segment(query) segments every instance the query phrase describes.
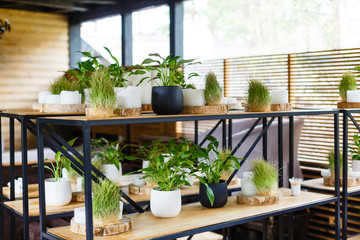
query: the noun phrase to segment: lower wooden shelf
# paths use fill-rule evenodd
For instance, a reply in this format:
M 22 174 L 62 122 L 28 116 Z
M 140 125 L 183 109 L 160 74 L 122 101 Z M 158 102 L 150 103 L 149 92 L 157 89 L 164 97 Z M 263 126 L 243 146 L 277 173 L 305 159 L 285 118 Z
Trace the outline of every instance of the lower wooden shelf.
M 85 203 L 77 202 L 71 202 L 67 205 L 58 207 L 50 206 L 46 206 L 46 215 L 62 213 L 66 212 L 70 212 L 74 210 L 74 208 L 82 207 L 85 206 Z M 39 216 L 39 199 L 37 198 L 32 198 L 34 199 L 29 199 L 29 217 L 35 217 Z M 15 200 L 17 201 L 12 201 L 4 202 L 5 206 L 14 210 L 20 215 L 23 215 L 23 201 L 21 200 Z
M 334 200 L 333 195 L 322 194 L 310 192 L 302 192 L 300 196 L 286 196 L 281 203 L 269 206 L 252 206 L 237 203 L 236 197 L 229 197 L 227 205 L 221 208 L 213 209 L 204 208 L 198 203 L 191 204 L 183 206 L 180 215 L 173 218 L 159 218 L 155 217 L 149 212 L 130 216 L 134 222 L 132 230 L 118 235 L 106 237 L 96 238 L 94 239 L 111 240 L 116 239 L 133 240 L 155 238 L 162 236 L 170 236 L 175 234 L 184 232 L 184 236 L 188 230 L 189 231 L 209 226 L 216 228 L 217 224 L 234 222 L 234 225 L 243 220 L 244 222 L 252 220 L 256 216 L 260 218 L 269 214 L 275 214 L 279 212 L 291 211 L 291 209 L 296 209 L 311 207 L 311 206 L 324 204 Z M 63 239 L 70 240 L 74 239 L 79 240 L 85 240 L 86 237 L 71 232 L 69 227 L 61 227 L 57 228 L 49 229 L 48 233 Z M 209 231 L 209 229 L 203 231 Z
M 317 179 L 312 179 L 303 181 L 302 183 L 302 187 L 307 188 L 317 189 L 325 191 L 333 192 L 335 189 L 335 187 L 333 186 L 325 186 L 323 183 L 323 178 L 315 178 Z M 355 186 L 353 187 L 348 187 L 347 189 L 349 194 L 350 193 L 360 191 L 360 186 Z M 342 191 L 342 187 L 340 187 L 340 191 Z
M 31 198 L 35 198 L 39 197 L 38 186 L 38 184 L 29 184 L 28 187 L 28 197 Z M 3 196 L 6 198 L 10 199 L 10 187 L 3 187 Z M 15 199 L 21 199 L 22 197 L 22 193 L 15 193 Z

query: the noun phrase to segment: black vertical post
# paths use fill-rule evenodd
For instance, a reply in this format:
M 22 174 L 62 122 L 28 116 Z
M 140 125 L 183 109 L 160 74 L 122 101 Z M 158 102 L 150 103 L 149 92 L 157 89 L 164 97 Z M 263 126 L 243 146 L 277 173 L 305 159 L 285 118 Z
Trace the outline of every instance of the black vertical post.
M 229 119 L 228 122 L 228 149 L 232 150 L 232 119 Z
M 267 159 L 267 132 L 264 133 L 266 134 L 264 134 L 262 139 L 263 141 L 263 157 L 266 161 Z M 265 129 L 267 125 L 267 118 L 265 117 L 263 117 L 263 129 Z
M 226 137 L 227 137 L 226 134 L 226 129 L 227 131 L 226 126 L 226 119 L 223 119 L 222 122 L 222 144 L 224 149 L 226 149 L 227 146 L 226 145 L 227 142 Z
M 43 233 L 46 232 L 46 216 L 45 195 L 45 183 L 44 162 L 44 133 L 42 130 L 41 124 L 38 121 L 37 126 L 37 142 L 38 162 L 39 190 L 39 209 L 40 231 L 40 239 L 43 239 Z
M 348 155 L 348 114 L 346 110 L 343 114 L 343 179 L 343 186 L 347 186 L 347 177 Z M 343 239 L 347 239 L 347 200 L 348 196 L 347 191 L 347 187 L 343 187 L 342 194 L 343 205 L 342 206 L 342 233 Z M 335 162 L 335 170 L 339 169 L 337 163 L 339 164 L 338 158 L 339 156 L 339 146 L 338 144 L 339 138 L 335 136 L 335 157 L 337 157 Z M 335 176 L 335 180 L 339 178 Z
M 278 117 L 278 161 L 279 179 L 279 186 L 282 187 L 284 186 L 283 181 L 284 183 L 283 175 L 284 171 L 283 166 L 283 119 L 282 117 Z
M 289 119 L 289 176 L 291 179 L 294 175 L 294 116 L 290 116 Z
M 127 124 L 126 127 L 126 136 L 127 134 L 126 138 L 127 144 L 131 144 L 131 128 L 130 124 Z M 130 155 L 131 155 L 131 147 L 130 147 L 126 149 L 128 149 L 128 150 L 127 154 Z
M 194 142 L 197 146 L 198 144 L 198 140 L 199 142 L 198 135 L 198 122 L 196 119 L 194 122 L 195 133 L 193 134 L 195 134 L 194 137 Z
M 289 178 L 292 178 L 294 175 L 294 116 L 290 116 L 289 119 Z M 288 230 L 289 240 L 293 240 L 294 238 L 293 218 L 293 213 L 289 213 L 288 218 Z
M 133 59 L 133 47 L 132 20 L 132 14 L 131 12 L 129 13 L 124 13 L 121 15 L 122 25 L 122 65 L 124 65 L 128 66 L 132 65 Z
M 83 143 L 84 161 L 84 165 L 85 169 L 84 173 L 85 187 L 85 200 L 86 222 L 86 239 L 88 240 L 92 240 L 93 238 L 93 225 L 92 218 L 93 220 L 92 207 L 92 190 L 91 183 L 92 185 L 91 178 L 91 160 L 90 139 L 91 138 L 90 131 L 90 127 L 86 126 L 83 126 Z
M 9 131 L 10 151 L 10 185 L 11 183 L 10 192 L 10 200 L 15 200 L 15 186 L 14 182 L 15 176 L 15 162 L 14 164 L 15 158 L 15 145 L 14 126 L 14 118 L 10 118 L 9 121 Z M 10 217 L 10 223 L 11 239 L 14 239 L 15 229 L 15 218 L 12 214 Z
M 30 238 L 29 237 L 29 213 L 28 192 L 28 173 L 27 169 L 28 165 L 27 144 L 27 124 L 25 120 L 21 118 L 21 135 L 22 167 L 22 181 L 23 191 L 22 189 L 23 197 L 23 235 L 25 240 Z
M 0 154 L 1 152 L 0 157 L 0 239 L 4 239 L 3 236 L 4 223 L 3 212 L 3 183 L 2 166 L 2 146 L 2 130 L 1 126 L 2 122 L 1 121 L 1 116 L 0 119 Z
M 81 59 L 82 54 L 78 51 L 82 51 L 81 41 L 81 36 L 80 32 L 81 24 L 77 23 L 78 24 L 70 24 L 69 27 L 69 51 L 70 67 L 73 68 L 77 67 L 76 64 L 76 63 L 80 61 Z
M 171 0 L 169 4 L 170 14 L 170 53 L 174 56 L 183 56 L 183 33 L 184 11 L 183 2 L 181 1 L 177 1 Z

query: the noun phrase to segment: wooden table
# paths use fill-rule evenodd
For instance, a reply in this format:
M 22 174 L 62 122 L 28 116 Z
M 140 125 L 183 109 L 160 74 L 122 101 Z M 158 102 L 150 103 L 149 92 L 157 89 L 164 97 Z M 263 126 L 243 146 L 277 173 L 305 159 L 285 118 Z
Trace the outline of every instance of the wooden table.
M 326 203 L 333 200 L 334 196 L 309 192 L 302 192 L 300 196 L 286 196 L 280 204 L 265 206 L 254 206 L 239 204 L 236 201 L 236 197 L 229 197 L 227 205 L 225 207 L 214 209 L 204 208 L 198 203 L 191 204 L 183 206 L 179 216 L 172 218 L 159 218 L 154 216 L 149 212 L 130 216 L 134 221 L 134 226 L 132 230 L 118 235 L 106 237 L 94 238 L 100 240 L 134 240 L 165 237 L 173 238 L 195 234 L 194 230 L 198 233 L 236 225 L 257 219 L 266 218 L 270 213 L 273 217 L 277 213 L 282 214 L 295 208 L 302 209 L 313 206 L 312 204 Z M 48 232 L 66 240 L 74 239 L 79 240 L 86 240 L 85 236 L 79 235 L 71 232 L 69 227 L 52 228 Z
M 302 187 L 309 189 L 318 190 L 326 192 L 334 192 L 335 188 L 334 186 L 327 186 L 323 184 L 323 178 L 315 178 L 317 179 L 312 179 L 303 181 L 302 183 Z M 350 193 L 360 191 L 360 186 L 355 186 L 353 187 L 348 187 L 347 189 L 349 194 Z M 342 187 L 340 187 L 340 191 L 342 191 Z

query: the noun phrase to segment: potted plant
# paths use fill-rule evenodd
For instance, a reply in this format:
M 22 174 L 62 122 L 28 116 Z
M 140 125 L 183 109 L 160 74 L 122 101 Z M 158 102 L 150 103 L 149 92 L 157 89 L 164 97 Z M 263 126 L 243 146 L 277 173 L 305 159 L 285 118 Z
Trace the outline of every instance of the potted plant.
M 355 76 L 350 72 L 345 72 L 343 75 L 339 85 L 339 92 L 342 99 L 342 102 L 347 102 L 347 91 L 350 90 L 356 90 L 357 88 Z
M 170 154 L 167 162 L 164 154 L 156 154 L 147 160 L 150 162 L 148 167 L 138 170 L 144 174 L 143 178 L 147 179 L 148 178 L 153 179 L 159 186 L 151 189 L 150 204 L 151 211 L 154 216 L 166 218 L 177 216 L 181 210 L 181 196 L 180 187 L 184 185 L 189 186 L 191 185 L 187 180 L 187 176 L 192 174 L 192 172 L 185 171 L 184 169 L 192 169 L 193 161 L 185 156 L 188 155 L 180 154 Z M 181 150 L 186 142 L 182 139 L 174 139 L 169 141 L 166 145 L 164 145 L 168 153 Z
M 205 79 L 206 79 L 205 92 L 204 91 L 205 97 L 206 105 L 219 105 L 222 99 L 222 89 L 217 80 L 215 73 L 211 72 L 210 72 L 206 74 Z
M 112 181 L 116 183 L 120 182 L 120 178 L 122 175 L 122 171 L 121 162 L 125 159 L 133 159 L 129 156 L 126 156 L 123 152 L 127 145 L 120 146 L 120 142 L 116 141 L 110 142 L 104 138 L 100 138 L 92 142 L 93 147 L 99 147 L 102 149 L 99 151 L 95 151 L 94 154 L 97 159 L 101 162 L 102 167 L 102 171 L 107 178 Z
M 354 135 L 354 143 L 356 147 L 357 148 L 350 147 L 350 151 L 352 156 L 352 168 L 353 172 L 360 172 L 360 146 L 359 135 Z M 341 154 L 340 156 L 342 157 Z
M 275 165 L 271 164 L 263 159 L 258 159 L 252 163 L 251 171 L 252 173 L 252 180 L 254 184 L 258 191 L 258 195 L 265 196 L 273 196 L 277 194 L 278 194 L 278 172 L 276 169 Z
M 71 183 L 69 179 L 65 178 L 62 178 L 61 173 L 62 169 L 61 158 L 61 153 L 60 151 L 55 154 L 55 164 L 48 159 L 44 159 L 50 162 L 50 166 L 45 165 L 44 167 L 52 172 L 52 178 L 46 179 L 45 182 L 45 203 L 50 206 L 61 206 L 66 205 L 71 202 L 72 196 Z
M 90 79 L 91 89 L 89 93 L 89 101 L 91 106 L 91 110 L 87 112 L 87 116 L 92 117 L 99 117 L 97 118 L 105 117 L 109 117 L 113 116 L 117 101 L 116 96 L 114 90 L 114 82 L 110 80 L 109 74 L 107 70 L 101 69 L 103 70 L 97 70 L 92 74 Z
M 180 59 L 180 56 L 173 57 L 170 55 L 165 58 L 161 57 L 159 54 L 155 53 L 156 54 L 149 54 L 149 56 L 158 58 L 159 60 L 148 58 L 143 61 L 142 65 L 153 64 L 159 65 L 157 66 L 159 67 L 147 66 L 146 69 L 157 71 L 156 77 L 153 79 L 149 79 L 158 82 L 158 86 L 153 86 L 152 91 L 152 100 L 151 102 L 154 113 L 161 115 L 175 114 L 179 114 L 182 110 L 183 106 L 183 95 L 182 88 L 179 84 L 179 71 L 183 71 L 187 64 L 191 63 L 194 59 L 188 60 Z
M 331 151 L 330 151 L 328 155 L 329 169 L 331 173 L 331 178 L 334 179 L 335 179 L 335 151 L 333 150 Z M 341 179 L 343 175 L 343 160 L 342 155 L 339 151 L 339 175 Z
M 240 167 L 239 159 L 233 156 L 229 153 L 224 153 L 220 154 L 218 150 L 218 143 L 217 139 L 209 135 L 205 137 L 209 142 L 208 146 L 204 148 L 197 146 L 192 150 L 195 157 L 199 159 L 197 163 L 198 166 L 197 169 L 202 175 L 194 175 L 199 179 L 200 183 L 200 188 L 199 192 L 200 202 L 204 207 L 213 208 L 218 208 L 224 206 L 227 202 L 228 193 L 227 189 L 227 185 L 226 181 L 222 179 L 222 174 L 227 170 L 231 168 L 239 169 Z M 226 161 L 223 161 L 225 157 Z
M 247 110 L 250 112 L 266 112 L 270 111 L 271 103 L 271 96 L 269 90 L 261 81 L 253 79 L 250 79 L 248 83 L 249 85 L 246 98 L 247 104 Z
M 110 181 L 105 179 L 106 180 L 100 180 L 99 184 L 93 183 L 93 195 L 92 202 L 93 216 L 93 220 L 94 226 L 98 226 L 101 227 L 107 225 L 114 224 L 118 223 L 118 218 L 120 213 L 120 203 L 119 205 L 121 194 L 120 196 L 120 191 L 114 183 Z

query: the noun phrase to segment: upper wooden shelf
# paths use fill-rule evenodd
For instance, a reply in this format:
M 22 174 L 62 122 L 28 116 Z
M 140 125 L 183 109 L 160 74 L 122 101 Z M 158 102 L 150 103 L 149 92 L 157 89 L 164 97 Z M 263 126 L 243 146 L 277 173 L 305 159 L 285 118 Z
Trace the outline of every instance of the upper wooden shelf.
M 188 231 L 214 225 L 214 230 L 217 224 L 233 222 L 233 225 L 239 224 L 240 221 L 245 222 L 252 219 L 251 217 L 257 216 L 261 218 L 263 216 L 265 217 L 269 214 L 274 214 L 277 212 L 285 212 L 295 208 L 306 208 L 316 204 L 320 205 L 334 200 L 334 196 L 309 192 L 302 192 L 300 196 L 286 196 L 280 204 L 273 205 L 255 206 L 238 204 L 235 197 L 229 197 L 227 205 L 221 208 L 213 209 L 204 208 L 198 203 L 191 204 L 183 206 L 179 216 L 172 218 L 161 218 L 155 217 L 149 212 L 129 216 L 134 220 L 133 229 L 127 232 L 117 235 L 106 237 L 94 238 L 104 240 L 119 240 L 123 239 L 130 240 L 134 240 L 154 238 L 162 236 L 169 236 L 173 234 L 180 233 L 186 235 Z M 70 240 L 74 239 L 79 240 L 86 240 L 85 236 L 79 235 L 71 232 L 69 227 L 60 227 L 60 228 L 49 229 L 49 233 L 53 234 L 63 239 Z
M 29 184 L 28 187 L 28 197 L 31 198 L 35 198 L 39 197 L 38 188 L 38 184 Z M 10 199 L 10 187 L 3 187 L 3 196 L 9 199 Z M 22 197 L 22 193 L 15 193 L 15 199 L 21 199 Z
M 302 187 L 308 188 L 317 189 L 325 191 L 334 192 L 335 188 L 334 186 L 325 186 L 323 183 L 323 178 L 315 178 L 317 179 L 306 180 L 302 182 Z M 348 193 L 350 193 L 360 191 L 360 186 L 356 186 L 352 187 L 348 187 Z M 340 187 L 340 191 L 342 191 L 342 187 Z
M 73 211 L 75 207 L 76 208 L 85 206 L 85 203 L 81 202 L 70 202 L 70 204 L 63 206 L 58 207 L 50 206 L 46 205 L 46 214 L 48 215 Z M 33 199 L 29 199 L 29 217 L 35 217 L 39 216 L 39 198 L 31 198 Z M 21 200 L 15 200 L 17 201 L 12 201 L 4 202 L 4 205 L 16 211 L 19 215 L 23 216 L 23 201 Z
M 8 115 L 27 116 L 43 116 L 41 117 L 48 116 L 63 116 L 68 115 L 66 116 L 73 115 L 83 115 L 85 114 L 73 113 L 55 113 L 39 112 L 38 110 L 30 109 L 8 109 L 0 111 L 1 114 L 2 112 L 2 115 Z

